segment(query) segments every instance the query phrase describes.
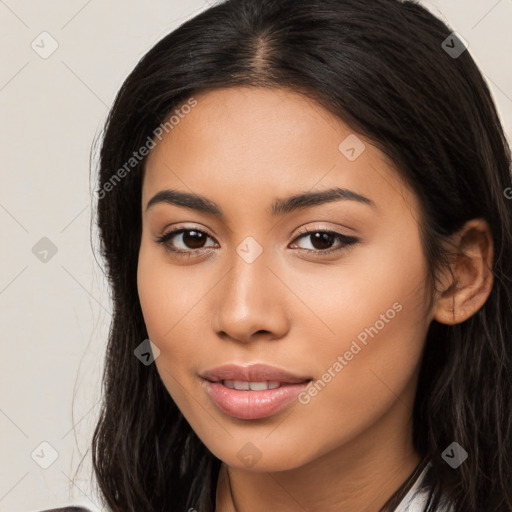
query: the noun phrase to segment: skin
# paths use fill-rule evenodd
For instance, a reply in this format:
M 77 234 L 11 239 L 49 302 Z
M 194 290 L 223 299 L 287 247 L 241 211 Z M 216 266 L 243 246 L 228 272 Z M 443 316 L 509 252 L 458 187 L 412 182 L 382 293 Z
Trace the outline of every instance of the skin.
M 191 426 L 212 453 L 223 461 L 217 489 L 217 512 L 302 511 L 377 511 L 421 461 L 412 446 L 412 410 L 425 335 L 432 319 L 452 324 L 465 320 L 483 305 L 492 287 L 492 241 L 485 221 L 472 220 L 452 240 L 468 254 L 441 274 L 442 290 L 430 301 L 426 263 L 419 236 L 420 207 L 415 194 L 404 184 L 392 162 L 363 136 L 356 134 L 366 149 L 352 162 L 337 147 L 354 130 L 310 99 L 287 89 L 234 88 L 203 92 L 194 96 L 198 103 L 148 154 L 142 192 L 143 226 L 138 272 L 139 296 L 150 340 L 162 351 L 155 362 L 163 383 Z M 199 373 L 226 363 L 263 363 L 281 367 L 293 373 L 320 379 L 364 329 L 374 325 L 396 302 L 403 307 L 362 348 L 306 405 L 295 401 L 269 419 L 243 420 L 224 414 L 207 395 Z M 376 207 L 350 200 L 333 201 L 274 217 L 268 212 L 272 201 L 306 191 L 319 191 L 342 186 L 372 200 Z M 163 202 L 145 208 L 154 194 L 166 189 L 197 193 L 220 205 L 226 218 Z M 191 257 L 176 256 L 155 240 L 178 226 L 207 233 L 204 243 L 193 245 L 194 238 L 177 235 L 168 244 L 194 254 L 194 247 L 206 247 Z M 344 248 L 336 237 L 326 247 L 315 243 L 311 236 L 297 233 L 302 228 L 355 236 L 359 243 Z M 249 264 L 235 250 L 248 235 L 255 239 L 264 252 Z M 250 467 L 236 454 L 250 441 L 249 452 L 260 458 Z M 321 248 L 343 248 L 328 255 L 310 253 L 310 249 Z

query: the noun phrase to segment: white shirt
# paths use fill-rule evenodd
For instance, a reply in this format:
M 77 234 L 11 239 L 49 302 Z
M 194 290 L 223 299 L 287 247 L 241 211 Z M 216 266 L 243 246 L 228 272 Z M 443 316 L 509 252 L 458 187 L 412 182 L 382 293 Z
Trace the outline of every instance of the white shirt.
M 428 499 L 429 493 L 426 491 L 418 492 L 418 489 L 427 471 L 432 464 L 429 462 L 418 477 L 414 484 L 395 510 L 395 512 L 424 512 Z M 439 512 L 454 512 L 452 508 L 441 507 L 436 510 Z

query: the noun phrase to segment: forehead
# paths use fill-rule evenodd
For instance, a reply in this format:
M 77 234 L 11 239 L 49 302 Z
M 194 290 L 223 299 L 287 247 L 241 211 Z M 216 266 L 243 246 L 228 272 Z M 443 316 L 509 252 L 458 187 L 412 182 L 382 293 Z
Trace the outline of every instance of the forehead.
M 263 201 L 268 204 L 270 198 L 293 194 L 299 191 L 343 187 L 365 196 L 373 196 L 375 203 L 407 199 L 414 203 L 415 199 L 403 182 L 393 164 L 387 156 L 340 119 L 312 99 L 287 89 L 272 89 L 253 87 L 233 87 L 199 92 L 193 96 L 194 104 L 188 100 L 175 108 L 173 126 L 151 151 L 146 161 L 143 194 L 143 203 L 162 189 L 171 188 L 224 199 L 232 203 L 238 198 L 256 204 Z M 195 106 L 180 110 L 187 102 Z

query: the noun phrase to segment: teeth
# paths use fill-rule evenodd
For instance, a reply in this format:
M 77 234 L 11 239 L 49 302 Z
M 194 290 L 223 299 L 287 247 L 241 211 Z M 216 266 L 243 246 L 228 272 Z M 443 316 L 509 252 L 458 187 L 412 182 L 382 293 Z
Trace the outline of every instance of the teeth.
M 249 385 L 250 389 L 254 391 L 264 390 L 268 389 L 268 382 L 264 382 L 266 381 L 262 382 L 250 382 Z
M 243 381 L 225 380 L 221 383 L 226 387 L 231 389 L 242 390 L 250 390 L 257 391 L 271 389 L 275 389 L 281 386 L 279 381 L 269 381 L 251 382 Z

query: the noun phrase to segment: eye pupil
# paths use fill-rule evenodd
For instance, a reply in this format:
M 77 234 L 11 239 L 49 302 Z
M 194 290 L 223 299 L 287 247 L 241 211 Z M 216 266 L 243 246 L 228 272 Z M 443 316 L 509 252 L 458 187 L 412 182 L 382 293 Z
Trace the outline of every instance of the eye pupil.
M 201 232 L 193 230 L 188 230 L 183 232 L 183 240 L 185 244 L 192 249 L 202 248 L 205 242 L 206 238 L 205 234 Z
M 320 250 L 330 248 L 335 238 L 333 234 L 324 232 L 317 232 L 310 235 L 312 238 L 312 244 L 316 249 Z

